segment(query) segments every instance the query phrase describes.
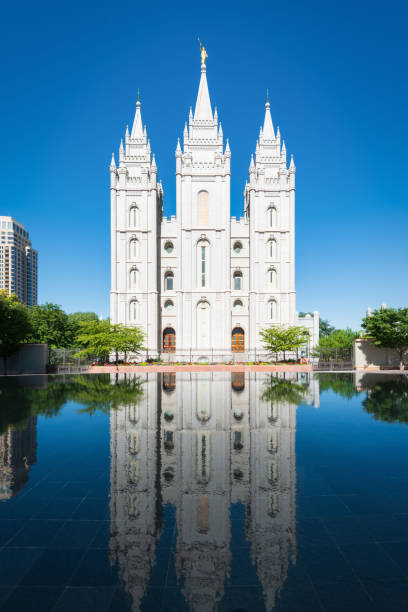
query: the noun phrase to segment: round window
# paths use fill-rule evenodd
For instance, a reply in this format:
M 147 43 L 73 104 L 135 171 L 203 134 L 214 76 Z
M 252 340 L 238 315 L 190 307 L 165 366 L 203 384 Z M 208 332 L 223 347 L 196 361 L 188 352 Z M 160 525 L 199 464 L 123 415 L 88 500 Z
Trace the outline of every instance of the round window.
M 164 248 L 167 254 L 171 254 L 173 252 L 174 248 L 173 243 L 167 241 L 164 247 Z
M 242 244 L 240 242 L 236 242 L 233 248 L 235 253 L 238 254 L 241 252 L 242 248 Z
M 169 311 L 173 310 L 174 306 L 174 304 L 172 300 L 167 300 L 164 306 L 167 311 Z

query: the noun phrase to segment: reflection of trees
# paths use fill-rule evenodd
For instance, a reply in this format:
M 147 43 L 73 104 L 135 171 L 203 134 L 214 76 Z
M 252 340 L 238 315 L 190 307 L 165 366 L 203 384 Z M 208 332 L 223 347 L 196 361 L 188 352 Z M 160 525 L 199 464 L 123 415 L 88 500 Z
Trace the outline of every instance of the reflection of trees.
M 112 380 L 109 374 L 101 375 L 75 375 L 62 381 L 60 377 L 49 377 L 46 388 L 30 388 L 18 383 L 13 379 L 3 379 L 0 389 L 0 433 L 6 432 L 9 427 L 20 429 L 25 427 L 30 416 L 40 416 L 51 417 L 57 415 L 68 400 L 84 406 L 80 411 L 92 414 L 99 410 L 105 413 L 111 409 L 116 409 L 123 405 L 139 403 L 143 396 L 142 382 L 140 378 L 129 378 Z
M 331 390 L 335 393 L 346 399 L 350 399 L 358 395 L 359 393 L 355 386 L 353 374 L 341 373 L 322 373 L 320 374 L 316 374 L 319 380 L 320 392 Z
M 260 399 L 265 402 L 286 402 L 294 404 L 300 404 L 304 399 L 307 392 L 307 387 L 284 378 L 277 378 L 271 375 L 265 382 L 263 391 Z
M 113 383 L 108 373 L 101 375 L 86 375 L 78 376 L 69 391 L 69 399 L 84 406 L 79 412 L 86 412 L 92 414 L 99 410 L 107 414 L 111 409 L 117 409 L 125 405 L 138 404 L 143 397 L 144 391 L 143 391 L 141 379 L 137 378 L 116 379 Z
M 46 388 L 30 388 L 16 382 L 14 378 L 12 379 L 3 379 L 0 389 L 0 433 L 4 433 L 10 427 L 18 429 L 22 429 L 27 426 L 27 422 L 30 416 L 34 416 L 41 415 L 49 417 L 56 415 L 60 410 L 66 401 L 66 393 L 63 384 L 51 378 Z
M 388 422 L 396 422 L 408 424 L 408 382 L 404 376 L 398 379 L 377 382 L 374 387 L 367 391 L 367 397 L 362 403 L 365 410 L 377 420 Z

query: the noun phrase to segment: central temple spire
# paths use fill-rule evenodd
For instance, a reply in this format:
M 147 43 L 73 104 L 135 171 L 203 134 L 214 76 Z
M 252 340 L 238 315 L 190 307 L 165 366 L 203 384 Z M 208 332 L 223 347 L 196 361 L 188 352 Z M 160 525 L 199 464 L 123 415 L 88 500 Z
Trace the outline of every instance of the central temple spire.
M 194 120 L 208 120 L 213 121 L 213 117 L 209 93 L 206 75 L 206 69 L 205 60 L 208 56 L 205 49 L 200 42 L 201 64 L 201 76 L 195 110 L 194 116 Z

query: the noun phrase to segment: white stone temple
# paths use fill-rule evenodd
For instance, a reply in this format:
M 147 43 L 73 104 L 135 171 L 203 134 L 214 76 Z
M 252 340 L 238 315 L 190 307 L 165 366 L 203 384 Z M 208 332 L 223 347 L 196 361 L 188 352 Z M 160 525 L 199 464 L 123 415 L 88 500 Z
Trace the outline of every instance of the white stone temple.
M 230 596 L 234 554 L 240 556 L 242 551 L 237 552 L 237 521 L 240 521 L 241 543 L 247 541 L 247 554 L 258 580 L 265 609 L 270 612 L 285 582 L 290 563 L 296 563 L 296 403 L 266 399 L 264 393 L 270 378 L 263 373 L 207 373 L 147 374 L 142 376 L 144 395 L 140 402 L 111 411 L 110 422 L 111 472 L 110 505 L 111 534 L 110 541 L 111 563 L 117 563 L 124 590 L 130 595 L 132 612 L 147 608 L 145 598 L 156 561 L 160 542 L 171 548 L 171 562 L 174 574 L 171 586 L 180 590 L 186 609 L 199 612 L 218 609 Z M 285 383 L 304 388 L 304 401 L 319 406 L 319 380 L 307 373 L 287 373 Z M 165 517 L 169 508 L 173 510 L 174 533 L 170 531 L 172 521 Z M 119 374 L 117 378 L 112 375 L 112 383 L 137 375 Z M 227 610 L 246 606 L 225 606 Z
M 263 353 L 258 331 L 270 325 L 301 324 L 311 330 L 309 348 L 318 342 L 319 313 L 299 318 L 296 309 L 295 274 L 295 165 L 292 157 L 288 167 L 285 144 L 278 128 L 275 132 L 267 99 L 264 120 L 249 167 L 249 179 L 245 186 L 242 218 L 230 217 L 231 148 L 227 139 L 225 144 L 217 110 L 212 108 L 206 76 L 205 54 L 202 58 L 200 83 L 194 113 L 191 108 L 184 130 L 182 146 L 178 140 L 176 151 L 176 216 L 163 217 L 163 190 L 145 126 L 142 122 L 141 104 L 138 98 L 132 131 L 126 130 L 125 143 L 121 140 L 118 167 L 113 154 L 110 167 L 111 185 L 111 296 L 110 314 L 112 322 L 140 326 L 146 334 L 145 344 L 149 356 L 154 357 L 163 352 L 173 353 L 181 359 L 231 359 L 238 353 L 245 353 L 247 358 L 254 359 Z

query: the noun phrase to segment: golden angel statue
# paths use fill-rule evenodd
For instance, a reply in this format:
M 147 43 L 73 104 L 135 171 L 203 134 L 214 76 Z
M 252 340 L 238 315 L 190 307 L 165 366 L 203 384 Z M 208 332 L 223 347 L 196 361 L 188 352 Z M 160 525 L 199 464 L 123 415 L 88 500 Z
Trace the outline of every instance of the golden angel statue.
M 204 65 L 205 65 L 205 61 L 208 56 L 207 52 L 206 52 L 205 48 L 202 44 L 200 40 L 201 39 L 198 39 L 200 46 L 201 60 L 201 64 Z

